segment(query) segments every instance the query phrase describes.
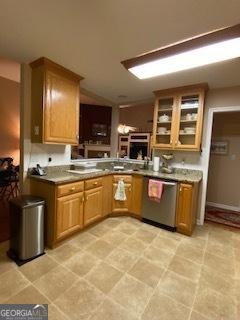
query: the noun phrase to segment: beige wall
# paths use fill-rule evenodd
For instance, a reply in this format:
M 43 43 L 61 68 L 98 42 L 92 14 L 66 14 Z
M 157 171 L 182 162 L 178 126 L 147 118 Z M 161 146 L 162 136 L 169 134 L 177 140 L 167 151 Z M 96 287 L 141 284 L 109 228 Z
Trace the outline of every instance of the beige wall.
M 19 164 L 19 150 L 20 128 L 20 83 L 0 77 L 0 157 L 13 157 L 15 165 Z
M 204 115 L 203 133 L 202 144 L 202 153 L 194 152 L 174 152 L 174 159 L 172 163 L 173 166 L 201 170 L 203 173 L 203 179 L 201 183 L 199 194 L 199 201 L 198 218 L 200 223 L 203 223 L 203 219 L 205 211 L 205 205 L 207 184 L 208 172 L 208 160 L 207 137 L 207 129 L 209 125 L 209 109 L 215 108 L 234 107 L 232 106 L 240 107 L 240 85 L 235 87 L 223 88 L 209 90 L 207 94 L 206 99 Z M 160 152 L 155 152 L 155 155 L 160 155 Z
M 228 141 L 229 146 L 228 155 L 221 155 L 211 154 L 209 166 L 207 197 L 207 201 L 219 204 L 236 207 L 240 207 L 240 112 L 226 113 L 221 113 L 214 115 L 214 119 L 212 136 L 212 140 L 223 141 Z
M 153 124 L 149 121 L 153 120 L 153 109 L 154 111 L 153 103 L 151 104 L 150 103 L 146 104 L 136 105 L 128 107 L 120 108 L 119 117 L 119 121 L 121 124 L 125 124 L 129 126 L 137 127 L 137 131 L 142 132 L 152 132 L 152 128 Z
M 18 82 L 20 82 L 20 64 L 17 62 L 4 58 L 0 57 L 0 77 L 6 78 L 13 81 Z

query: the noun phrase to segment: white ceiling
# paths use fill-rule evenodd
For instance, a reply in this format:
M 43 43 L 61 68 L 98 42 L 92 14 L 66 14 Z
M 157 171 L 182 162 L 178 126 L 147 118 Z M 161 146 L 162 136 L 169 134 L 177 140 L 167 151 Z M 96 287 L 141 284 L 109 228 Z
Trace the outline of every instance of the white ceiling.
M 182 72 L 146 80 L 139 80 L 126 71 L 120 63 L 121 61 L 168 44 L 222 27 L 239 23 L 240 0 L 113 0 L 0 0 L 0 55 L 22 62 L 30 62 L 41 56 L 45 56 L 61 64 L 84 77 L 81 86 L 116 103 L 146 99 L 152 97 L 153 90 L 207 81 L 211 88 L 240 85 L 240 63 L 239 59 L 189 71 Z M 127 98 L 117 98 L 124 94 Z

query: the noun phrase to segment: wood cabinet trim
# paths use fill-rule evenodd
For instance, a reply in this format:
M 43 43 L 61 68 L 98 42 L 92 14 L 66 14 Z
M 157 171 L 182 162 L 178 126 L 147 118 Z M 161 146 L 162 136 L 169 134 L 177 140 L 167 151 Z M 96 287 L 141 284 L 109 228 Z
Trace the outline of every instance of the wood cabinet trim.
M 57 197 L 60 197 L 68 195 L 79 192 L 84 191 L 84 182 L 82 181 L 79 182 L 71 183 L 61 185 L 56 187 L 57 195 Z
M 55 239 L 58 240 L 62 239 L 66 237 L 83 228 L 83 210 L 84 194 L 83 192 L 80 192 L 64 196 L 57 199 L 56 220 Z M 80 210 L 74 213 L 73 202 L 75 199 L 77 202 L 77 208 Z M 65 213 L 64 208 L 64 204 L 70 204 L 70 208 Z M 68 216 L 67 219 L 62 215 Z
M 103 178 L 101 177 L 97 178 L 94 178 L 86 180 L 85 180 L 84 184 L 85 186 L 85 190 L 87 190 L 95 188 L 102 186 L 103 182 Z
M 32 106 L 31 110 L 32 126 L 31 134 L 32 142 L 35 142 L 49 144 L 68 144 L 77 145 L 78 143 L 79 129 L 79 117 L 80 89 L 79 82 L 81 77 L 76 77 L 68 70 L 63 67 L 58 65 L 53 62 L 47 63 L 50 61 L 45 58 L 37 59 L 38 62 L 31 64 L 32 70 Z M 60 95 L 55 97 L 56 94 Z
M 103 190 L 102 186 L 99 187 L 90 189 L 85 191 L 84 194 L 84 222 L 84 226 L 87 226 L 98 220 L 102 217 L 102 212 L 103 204 L 102 206 L 103 198 Z M 96 194 L 97 203 L 89 203 L 88 201 L 90 196 L 95 196 Z
M 205 93 L 207 89 L 207 84 L 196 84 L 196 85 L 174 88 L 163 90 L 156 91 L 156 97 L 154 110 L 153 129 L 153 149 L 171 150 L 175 150 L 200 151 L 201 141 L 202 137 L 203 119 L 204 109 Z M 186 95 L 199 95 L 199 103 L 197 119 L 196 124 L 196 131 L 193 144 L 179 143 L 180 139 L 181 111 L 181 98 Z M 169 142 L 163 143 L 157 142 L 158 111 L 159 109 L 159 100 L 168 98 L 173 99 L 173 105 L 171 125 L 171 132 L 169 138 Z
M 120 180 L 122 179 L 124 182 L 125 183 L 132 183 L 132 176 L 130 175 L 114 175 L 113 178 L 113 182 L 116 183 Z
M 153 92 L 157 98 L 160 98 L 165 97 L 163 98 L 172 97 L 172 95 L 175 95 L 188 94 L 193 92 L 194 93 L 198 92 L 199 90 L 203 90 L 204 92 L 208 91 L 209 87 L 207 83 L 198 83 L 200 84 L 196 84 L 178 87 L 159 90 Z
M 52 69 L 56 71 L 60 74 L 67 76 L 75 81 L 80 81 L 84 79 L 83 77 L 75 73 L 59 64 L 56 63 L 49 59 L 45 57 L 42 57 L 30 63 L 30 65 L 32 69 L 35 68 L 41 67 L 41 66 L 48 69 Z
M 177 204 L 176 213 L 176 223 L 177 231 L 186 235 L 191 235 L 194 229 L 196 223 L 197 205 L 197 198 L 198 184 L 184 183 L 179 183 L 178 190 Z

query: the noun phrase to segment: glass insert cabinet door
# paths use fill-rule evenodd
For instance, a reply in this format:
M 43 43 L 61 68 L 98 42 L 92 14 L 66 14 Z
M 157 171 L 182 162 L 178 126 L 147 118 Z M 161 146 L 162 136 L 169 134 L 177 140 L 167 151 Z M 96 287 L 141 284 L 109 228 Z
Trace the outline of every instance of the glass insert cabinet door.
M 165 98 L 160 98 L 156 100 L 155 108 L 154 123 L 154 135 L 153 133 L 154 139 L 153 144 L 158 146 L 161 147 L 167 147 L 171 148 L 173 143 L 174 126 L 173 125 L 175 116 L 176 98 L 174 97 L 163 97 Z
M 178 97 L 179 101 L 178 106 L 179 106 L 178 111 L 178 125 L 174 145 L 176 149 L 196 149 L 200 148 L 200 144 L 202 128 L 203 108 L 203 96 L 201 92 L 181 95 Z
M 153 91 L 156 97 L 155 102 L 153 125 L 153 149 L 178 150 L 200 151 L 201 147 L 201 143 L 203 119 L 204 98 L 205 94 L 208 89 L 208 85 L 205 83 L 163 90 Z

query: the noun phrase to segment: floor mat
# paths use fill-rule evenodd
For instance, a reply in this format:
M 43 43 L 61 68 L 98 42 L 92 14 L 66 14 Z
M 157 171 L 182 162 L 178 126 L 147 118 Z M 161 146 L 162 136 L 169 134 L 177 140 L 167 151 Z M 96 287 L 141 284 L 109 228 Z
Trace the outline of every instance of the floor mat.
M 206 209 L 205 220 L 214 222 L 230 226 L 238 228 L 240 228 L 240 212 L 236 212 L 228 210 L 217 208 L 211 207 L 207 207 Z

